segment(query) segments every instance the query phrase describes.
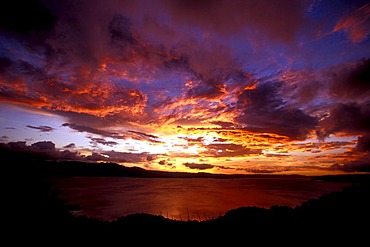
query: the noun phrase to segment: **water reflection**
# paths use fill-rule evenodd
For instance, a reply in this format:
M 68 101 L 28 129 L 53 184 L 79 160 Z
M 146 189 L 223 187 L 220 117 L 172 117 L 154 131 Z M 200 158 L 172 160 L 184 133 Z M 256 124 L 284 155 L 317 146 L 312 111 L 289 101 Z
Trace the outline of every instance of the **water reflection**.
M 61 197 L 68 200 L 69 204 L 79 204 L 81 208 L 73 213 L 110 221 L 122 216 L 135 213 L 147 213 L 164 216 L 168 218 L 180 220 L 208 220 L 222 215 L 231 209 L 246 206 L 255 206 L 268 208 L 273 205 L 297 206 L 304 201 L 321 195 L 328 192 L 340 190 L 345 184 L 322 181 L 312 181 L 309 177 L 295 178 L 249 178 L 227 179 L 201 178 L 139 178 L 75 177 L 73 178 L 56 178 L 52 180 L 53 187 L 62 191 Z

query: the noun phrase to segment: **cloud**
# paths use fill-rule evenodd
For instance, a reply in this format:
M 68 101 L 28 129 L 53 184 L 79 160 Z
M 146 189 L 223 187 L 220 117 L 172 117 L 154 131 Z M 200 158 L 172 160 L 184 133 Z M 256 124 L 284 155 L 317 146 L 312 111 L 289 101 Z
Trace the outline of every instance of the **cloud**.
M 354 43 L 358 43 L 363 41 L 369 36 L 370 32 L 369 28 L 370 24 L 370 3 L 363 4 L 364 5 L 352 12 L 350 14 L 339 19 L 334 28 L 332 32 L 344 31 L 347 35 L 349 40 Z
M 74 143 L 71 143 L 69 144 L 62 147 L 68 149 L 72 149 L 76 148 L 76 145 Z
M 33 32 L 41 32 L 50 30 L 54 24 L 56 20 L 56 16 L 47 8 L 41 4 L 41 1 L 34 0 L 26 1 L 18 0 L 14 0 L 5 5 L 5 3 L 2 7 L 0 13 L 0 29 L 10 32 L 13 32 L 21 34 L 27 34 Z M 36 15 L 39 18 L 35 18 Z
M 60 150 L 55 148 L 55 144 L 50 141 L 40 141 L 27 146 L 26 142 L 13 142 L 3 143 L 0 145 L 0 149 L 5 151 L 8 155 L 23 158 L 28 160 L 35 159 L 58 160 L 81 160 L 85 159 L 76 152 L 71 152 L 67 150 Z
M 165 160 L 161 160 L 157 163 L 160 165 L 172 166 L 172 163 L 169 163 Z
M 135 135 L 131 137 L 134 139 L 145 140 L 151 142 L 157 143 L 161 143 L 161 141 L 160 141 L 158 136 L 153 135 L 137 131 L 129 130 L 127 131 L 130 133 Z
M 309 151 L 317 149 L 319 149 L 322 151 L 337 150 L 335 149 L 346 147 L 350 147 L 355 145 L 356 144 L 352 141 L 328 141 L 324 142 L 320 142 L 302 143 L 295 143 L 289 144 L 296 150 L 305 151 Z
M 370 96 L 370 59 L 366 58 L 355 62 L 347 63 L 342 64 L 329 69 L 326 73 L 329 78 L 329 95 L 333 98 L 340 99 L 353 100 L 357 99 L 358 100 L 363 99 Z
M 267 153 L 265 154 L 264 155 L 264 156 L 269 157 L 286 157 L 291 155 L 280 153 Z
M 220 101 L 233 97 L 235 87 L 247 83 L 243 67 L 235 57 L 235 51 L 216 38 L 218 34 L 232 36 L 236 33 L 243 35 L 248 39 L 250 33 L 255 31 L 274 40 L 289 42 L 293 40 L 300 26 L 304 21 L 303 6 L 300 2 L 287 0 L 278 5 L 272 3 L 215 1 L 203 3 L 159 0 L 157 1 L 136 1 L 132 3 L 116 1 L 105 3 L 98 1 L 78 1 L 46 2 L 30 1 L 29 8 L 40 14 L 41 23 L 34 23 L 36 35 L 18 30 L 22 25 L 12 29 L 4 28 L 5 36 L 1 47 L 4 52 L 0 60 L 4 68 L 0 73 L 5 82 L 0 89 L 0 100 L 55 112 L 62 115 L 71 113 L 91 115 L 104 119 L 111 124 L 122 124 L 134 122 L 147 123 L 149 120 L 159 122 L 179 114 L 178 120 L 187 115 L 193 115 L 197 112 L 206 112 L 204 118 L 214 117 L 230 110 L 229 105 Z M 192 98 L 191 104 L 176 106 L 171 103 Z M 22 42 L 9 37 L 11 32 L 23 34 Z M 14 13 L 8 18 L 15 21 L 21 13 Z M 34 36 L 38 36 L 40 30 L 45 30 L 35 43 Z M 194 27 L 199 28 L 199 35 L 194 35 Z M 16 3 L 12 9 L 12 14 L 16 9 Z M 193 111 L 185 110 L 197 106 Z M 260 16 L 261 12 L 270 14 Z M 171 83 L 162 83 L 168 79 Z M 24 16 L 31 16 L 27 11 Z
M 299 109 L 290 107 L 286 103 L 283 97 L 280 95 L 281 83 L 277 82 L 266 82 L 258 85 L 255 89 L 246 90 L 238 97 L 238 107 L 242 113 L 236 118 L 237 122 L 243 125 L 246 130 L 269 133 L 274 133 L 286 136 L 292 139 L 303 139 L 317 126 L 317 120 Z
M 370 101 L 362 104 L 354 103 L 347 103 L 349 104 L 341 103 L 337 104 L 333 106 L 329 113 L 325 118 L 320 121 L 318 130 L 317 131 L 317 136 L 320 138 L 325 138 L 332 134 L 343 132 L 348 134 L 355 135 L 362 134 L 370 131 Z
M 41 132 L 50 132 L 55 130 L 55 129 L 49 126 L 37 126 L 27 125 L 26 127 L 38 130 Z
M 38 92 L 38 99 L 43 98 L 45 102 L 45 108 L 52 110 L 68 111 L 80 113 L 84 113 L 100 117 L 104 117 L 117 114 L 125 114 L 129 117 L 136 114 L 141 113 L 146 103 L 146 96 L 138 90 L 121 88 L 112 83 L 106 83 L 97 81 L 94 83 L 88 83 L 81 81 L 76 81 L 72 84 L 68 84 L 54 79 L 55 78 L 49 79 L 42 79 L 42 83 L 35 82 L 32 89 Z
M 0 142 L 3 142 L 9 139 L 9 137 L 5 135 L 4 135 L 0 137 Z
M 208 150 L 206 152 L 202 152 L 202 154 L 207 155 L 209 155 L 213 157 L 236 157 L 253 155 L 257 155 L 262 154 L 262 150 L 260 149 L 251 149 L 239 144 L 229 143 L 224 143 L 220 144 L 214 144 L 204 145 L 202 146 Z
M 55 149 L 55 144 L 53 142 L 49 141 L 41 141 L 39 142 L 38 142 L 31 144 L 31 147 L 33 147 L 41 151 L 54 151 Z
M 249 173 L 262 174 L 269 174 L 278 173 L 280 172 L 275 169 L 261 169 L 257 168 L 253 169 L 252 167 L 251 169 L 245 168 L 247 169 L 242 169 L 245 171 Z
M 190 88 L 186 96 L 190 98 L 204 98 L 213 99 L 218 98 L 223 94 L 225 93 L 225 84 L 224 86 L 223 80 L 218 81 L 214 80 L 208 80 L 204 81 L 200 81 L 200 83 L 199 84 L 195 86 Z
M 370 172 L 370 156 L 368 155 L 356 161 L 346 163 L 344 164 L 334 164 L 327 169 L 329 170 L 336 170 L 343 171 L 348 173 L 359 172 Z
M 89 137 L 91 141 L 91 142 L 93 145 L 100 144 L 108 146 L 112 146 L 111 147 L 119 144 L 118 142 L 112 141 L 108 141 L 102 138 L 97 138 Z
M 214 167 L 214 165 L 202 163 L 183 163 L 183 165 L 191 169 L 203 170 L 210 169 Z
M 18 142 L 0 143 L 0 149 L 5 151 L 8 155 L 14 155 L 17 157 L 22 157 L 27 159 L 31 159 L 38 158 L 36 159 L 57 160 L 64 160 L 87 161 L 93 161 L 122 162 L 136 163 L 145 162 L 152 160 L 156 157 L 155 156 L 147 153 L 129 153 L 112 151 L 98 152 L 94 152 L 90 155 L 82 155 L 77 152 L 72 152 L 68 150 L 63 150 L 56 148 L 54 143 L 50 141 L 40 141 L 27 146 L 26 142 Z M 74 146 L 69 144 L 68 146 Z
M 156 143 L 160 143 L 159 137 L 154 135 L 149 134 L 142 132 L 130 130 L 123 134 L 116 132 L 107 131 L 103 129 L 94 128 L 89 126 L 81 125 L 70 123 L 65 123 L 61 125 L 64 127 L 68 127 L 74 130 L 87 133 L 94 134 L 115 139 L 125 139 L 130 138 L 140 140 L 144 140 Z M 99 143 L 104 145 L 113 146 L 118 144 L 117 142 L 113 141 L 107 141 L 102 138 L 91 137 L 87 137 L 91 139 L 92 143 L 96 143 L 95 144 Z
M 129 130 L 128 132 L 136 134 L 142 136 L 153 139 L 156 139 L 160 137 L 157 136 L 148 134 L 141 132 Z
M 268 37 L 279 41 L 288 42 L 293 40 L 299 28 L 304 22 L 304 14 L 303 16 L 304 7 L 301 1 L 281 1 L 278 5 L 273 1 L 228 1 L 224 0 L 210 1 L 171 1 L 166 0 L 162 1 L 169 6 L 171 15 L 175 23 L 195 27 L 217 33 L 221 35 L 232 35 L 236 33 L 245 33 L 249 29 L 257 30 Z
M 107 160 L 115 162 L 127 162 L 132 163 L 145 162 L 153 159 L 155 155 L 153 155 L 146 153 L 135 153 L 123 152 L 111 151 L 107 151 L 105 152 L 101 152 L 101 154 L 108 158 L 107 159 Z
M 321 4 L 295 0 L 271 1 L 229 1 L 225 0 L 201 1 L 164 0 L 110 1 L 87 0 L 75 1 L 45 1 L 31 0 L 25 5 L 28 9 L 19 10 L 20 1 L 16 0 L 1 10 L 4 15 L 0 16 L 0 101 L 19 105 L 26 108 L 59 115 L 67 119 L 62 126 L 85 134 L 91 141 L 92 155 L 75 157 L 81 159 L 123 162 L 148 162 L 154 158 L 146 153 L 98 152 L 100 145 L 117 148 L 117 144 L 130 145 L 119 140 L 132 139 L 153 145 L 164 144 L 164 150 L 171 150 L 172 140 L 182 143 L 175 147 L 194 148 L 201 156 L 222 158 L 250 156 L 257 160 L 274 160 L 277 152 L 289 152 L 292 147 L 304 152 L 311 152 L 353 149 L 356 143 L 294 146 L 291 140 L 304 140 L 316 131 L 321 139 L 333 134 L 359 135 L 357 152 L 367 153 L 369 127 L 369 60 L 363 52 L 364 59 L 355 61 L 368 38 L 368 4 L 334 21 L 331 16 L 339 16 L 328 8 L 315 10 Z M 72 157 L 74 153 L 63 153 L 49 143 L 40 143 L 30 147 L 18 143 L 19 147 L 37 152 L 54 153 L 53 157 Z M 322 22 L 321 15 L 327 15 L 331 31 L 338 33 L 324 39 L 312 40 L 311 34 Z M 52 131 L 51 127 L 27 125 L 28 128 L 45 132 Z M 273 167 L 255 167 L 248 172 L 269 172 Z M 342 30 L 355 44 L 340 41 Z M 339 64 L 328 69 L 325 60 Z M 62 147 L 75 152 L 73 143 Z M 320 55 L 310 51 L 322 46 Z M 185 163 L 196 169 L 203 164 Z M 297 157 L 293 155 L 286 158 L 289 162 Z M 187 137 L 177 140 L 175 134 Z M 169 163 L 155 160 L 161 166 Z M 311 11 L 306 11 L 307 4 L 311 4 Z M 335 44 L 327 50 L 325 44 Z M 186 127 L 174 129 L 176 125 Z M 337 59 L 330 59 L 336 53 Z
M 145 95 L 140 91 L 136 89 L 127 89 L 119 87 L 115 84 L 96 81 L 92 78 L 81 78 L 81 81 L 77 80 L 72 82 L 65 82 L 57 76 L 49 78 L 32 78 L 30 82 L 22 85 L 22 82 L 13 83 L 9 82 L 4 84 L 0 89 L 0 98 L 2 101 L 14 103 L 55 111 L 71 112 L 88 114 L 100 117 L 108 117 L 114 115 L 121 115 L 125 119 L 129 119 L 137 114 L 142 114 L 147 100 Z M 26 75 L 19 79 L 21 82 L 30 76 Z M 84 80 L 91 80 L 95 82 L 88 83 Z
M 370 152 L 370 133 L 368 133 L 363 136 L 358 137 L 357 144 L 357 148 L 356 146 L 357 151 L 362 152 Z
M 79 132 L 83 132 L 100 135 L 101 136 L 114 138 L 119 139 L 124 139 L 125 137 L 125 136 L 115 132 L 105 131 L 107 130 L 102 130 L 87 126 L 79 125 L 71 123 L 65 123 L 61 125 L 64 127 L 68 127 Z

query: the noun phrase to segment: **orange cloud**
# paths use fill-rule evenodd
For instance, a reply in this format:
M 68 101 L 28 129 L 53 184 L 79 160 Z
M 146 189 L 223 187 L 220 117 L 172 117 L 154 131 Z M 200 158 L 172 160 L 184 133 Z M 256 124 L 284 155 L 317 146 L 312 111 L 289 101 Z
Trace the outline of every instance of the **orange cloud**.
M 34 82 L 28 85 L 23 82 L 15 83 L 7 83 L 1 87 L 0 96 L 0 101 L 20 104 L 44 109 L 88 114 L 100 117 L 105 117 L 109 115 L 120 114 L 130 117 L 144 114 L 144 110 L 146 106 L 147 96 L 138 90 L 132 89 L 126 89 L 120 88 L 114 84 L 110 83 L 101 83 L 97 82 L 85 83 L 81 83 L 77 82 L 73 84 L 58 81 L 54 79 L 46 80 Z

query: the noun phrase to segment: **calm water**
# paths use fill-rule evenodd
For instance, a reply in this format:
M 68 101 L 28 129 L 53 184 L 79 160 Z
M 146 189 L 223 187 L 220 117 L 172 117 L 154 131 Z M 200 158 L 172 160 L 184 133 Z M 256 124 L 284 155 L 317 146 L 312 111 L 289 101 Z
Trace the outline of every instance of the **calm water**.
M 273 205 L 285 205 L 294 207 L 307 200 L 332 191 L 340 190 L 346 184 L 322 181 L 313 181 L 309 178 L 249 178 L 227 179 L 201 178 L 133 178 L 89 177 L 77 177 L 73 178 L 57 178 L 52 181 L 53 187 L 62 191 L 60 197 L 67 200 L 69 204 L 79 204 L 80 208 L 72 213 L 76 215 L 83 215 L 110 221 L 122 216 L 135 213 L 147 213 L 164 216 L 168 218 L 180 220 L 202 220 L 214 218 L 225 214 L 228 210 L 244 206 L 255 206 L 268 208 Z

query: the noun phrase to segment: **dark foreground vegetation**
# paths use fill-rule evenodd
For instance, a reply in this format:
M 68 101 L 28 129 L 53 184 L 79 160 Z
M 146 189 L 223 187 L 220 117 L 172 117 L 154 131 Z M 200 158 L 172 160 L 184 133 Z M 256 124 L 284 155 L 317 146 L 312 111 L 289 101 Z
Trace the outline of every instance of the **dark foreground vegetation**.
M 350 186 L 345 187 L 341 192 L 334 192 L 310 200 L 295 208 L 284 206 L 274 206 L 268 209 L 253 207 L 244 207 L 231 210 L 224 215 L 214 219 L 203 221 L 180 221 L 168 219 L 162 216 L 145 214 L 135 214 L 121 217 L 114 221 L 109 222 L 83 217 L 75 217 L 70 211 L 79 205 L 72 206 L 58 197 L 58 192 L 51 190 L 48 181 L 51 174 L 45 167 L 47 162 L 36 159 L 25 161 L 23 156 L 4 159 L 1 176 L 3 183 L 2 205 L 6 207 L 2 211 L 2 229 L 3 241 L 10 241 L 7 246 L 75 246 L 81 244 L 85 246 L 139 246 L 164 244 L 174 246 L 194 246 L 220 244 L 227 246 L 260 246 L 265 243 L 278 244 L 293 244 L 297 246 L 305 246 L 329 244 L 333 246 L 337 244 L 348 244 L 352 246 L 367 246 L 370 227 L 370 175 L 366 174 L 339 176 L 326 176 L 313 178 L 335 181 L 349 182 Z

